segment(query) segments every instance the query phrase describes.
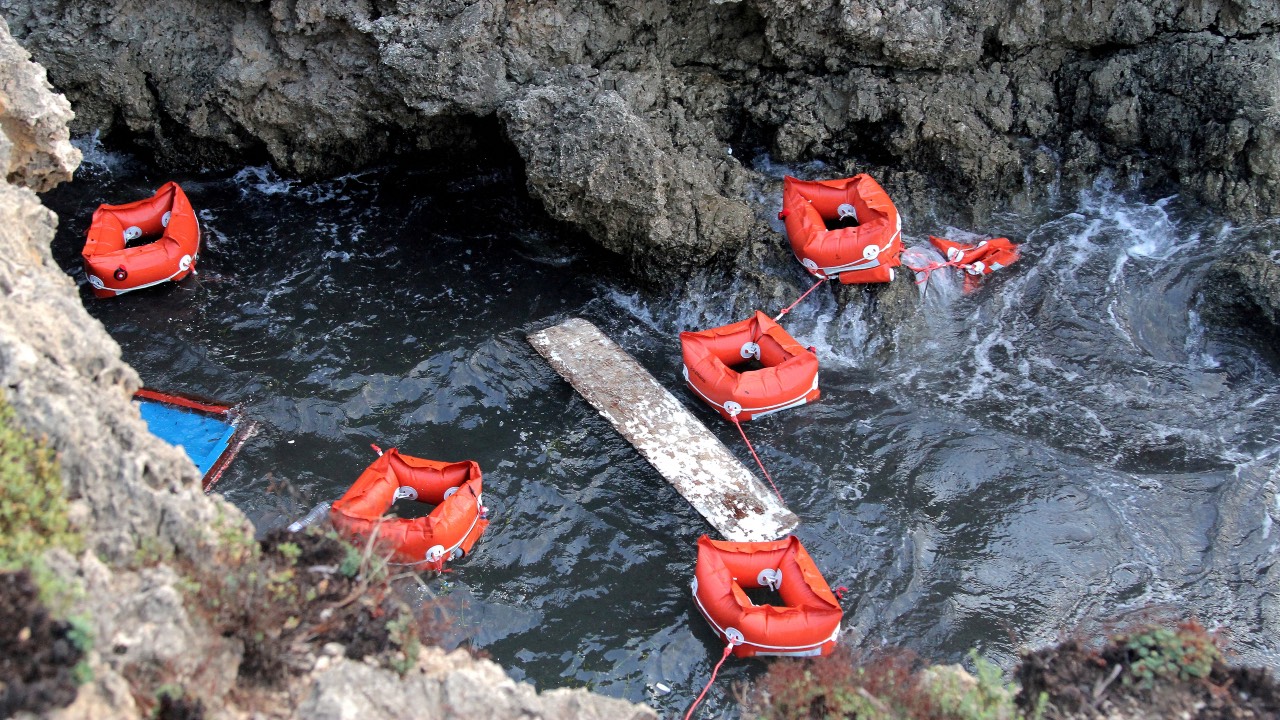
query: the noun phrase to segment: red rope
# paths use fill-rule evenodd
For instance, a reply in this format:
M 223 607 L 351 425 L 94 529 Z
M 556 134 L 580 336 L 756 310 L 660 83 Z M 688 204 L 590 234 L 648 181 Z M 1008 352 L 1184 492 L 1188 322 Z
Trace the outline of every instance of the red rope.
M 827 280 L 827 277 L 822 277 L 815 283 L 793 303 L 781 311 L 774 319 L 775 322 L 778 321 L 795 307 L 806 297 L 821 284 Z
M 690 720 L 695 710 L 703 699 L 713 683 L 722 665 L 731 653 L 734 646 L 730 641 L 726 646 L 723 654 L 721 658 L 714 668 L 709 681 L 700 694 L 692 704 L 684 717 L 684 720 Z
M 785 505 L 785 501 L 759 457 L 747 436 L 738 418 L 734 415 L 733 421 L 739 430 L 752 455 L 781 502 Z
M 908 265 L 915 272 L 924 274 L 924 278 L 915 281 L 918 285 L 927 283 L 932 272 L 945 267 L 955 266 L 959 263 L 952 261 L 938 262 L 935 261 L 919 268 Z

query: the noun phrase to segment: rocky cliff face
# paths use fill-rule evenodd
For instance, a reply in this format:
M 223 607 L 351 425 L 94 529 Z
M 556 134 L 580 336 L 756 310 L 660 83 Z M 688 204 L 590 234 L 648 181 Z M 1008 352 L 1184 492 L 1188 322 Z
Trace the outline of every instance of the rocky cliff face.
M 617 0 L 613 2 L 482 0 L 418 3 L 383 0 L 184 0 L 159 6 L 127 0 L 0 0 L 0 12 L 78 110 L 74 128 L 134 139 L 174 166 L 259 155 L 300 174 L 322 174 L 377 160 L 396 150 L 463 142 L 477 118 L 496 117 L 526 162 L 531 190 L 556 215 L 627 257 L 645 275 L 668 279 L 718 253 L 739 254 L 768 229 L 752 213 L 746 189 L 761 177 L 737 158 L 764 149 L 780 162 L 827 161 L 832 175 L 866 171 L 876 174 L 922 231 L 933 226 L 933 214 L 953 223 L 980 221 L 998 206 L 1068 190 L 1107 167 L 1152 183 L 1169 182 L 1238 218 L 1280 213 L 1280 6 L 1265 0 L 1109 0 L 1081 5 L 1070 0 L 799 2 L 780 0 Z
M 86 538 L 87 551 L 79 558 L 56 550 L 47 559 L 76 597 L 71 612 L 89 620 L 95 647 L 88 658 L 94 675 L 71 706 L 53 715 L 64 718 L 134 718 L 148 716 L 160 683 L 176 685 L 214 717 L 398 718 L 403 717 L 474 717 L 655 718 L 650 709 L 580 691 L 557 691 L 540 695 L 527 685 L 513 682 L 495 665 L 464 654 L 427 650 L 406 681 L 390 671 L 316 652 L 312 667 L 291 686 L 271 695 L 246 693 L 237 672 L 245 650 L 238 641 L 211 631 L 207 621 L 191 605 L 193 579 L 177 568 L 207 561 L 220 546 L 253 543 L 251 526 L 235 508 L 202 492 L 199 473 L 184 453 L 150 434 L 130 398 L 140 379 L 121 359 L 119 347 L 84 309 L 74 283 L 53 261 L 49 248 L 58 221 L 34 193 L 70 179 L 81 155 L 69 142 L 70 103 L 52 90 L 41 67 L 11 38 L 0 21 L 0 167 L 6 168 L 8 181 L 0 184 L 0 389 L 24 426 L 56 451 L 72 506 L 73 522 Z

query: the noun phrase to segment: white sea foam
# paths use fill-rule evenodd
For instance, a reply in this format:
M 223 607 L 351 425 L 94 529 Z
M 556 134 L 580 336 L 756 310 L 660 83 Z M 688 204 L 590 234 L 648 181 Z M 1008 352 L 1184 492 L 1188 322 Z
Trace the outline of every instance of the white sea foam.
M 1201 369 L 1216 369 L 1221 367 L 1221 362 L 1206 349 L 1205 336 L 1205 328 L 1200 319 L 1200 315 L 1194 308 L 1190 308 L 1187 313 L 1189 330 L 1185 345 L 1185 349 L 1193 364 Z
M 280 177 L 274 169 L 267 166 L 248 166 L 237 172 L 233 177 L 233 182 L 240 187 L 242 194 L 251 191 L 265 196 L 286 195 L 292 194 L 297 181 Z
M 106 151 L 101 143 L 99 130 L 95 129 L 87 135 L 71 138 L 71 144 L 81 151 L 82 157 L 81 163 L 76 171 L 77 175 L 113 175 L 127 171 L 129 165 L 133 163 L 132 157 L 124 153 Z
M 751 164 L 752 169 L 765 175 L 780 181 L 786 174 L 795 177 L 822 177 L 829 174 L 830 167 L 823 161 L 815 160 L 796 166 L 776 162 L 767 154 L 762 154 L 754 159 Z
M 267 166 L 248 166 L 237 172 L 232 179 L 233 183 L 239 187 L 242 194 L 254 193 L 270 197 L 275 196 L 287 196 L 312 204 L 322 204 L 349 199 L 350 195 L 349 185 L 369 185 L 365 178 L 366 173 L 349 174 L 321 182 L 304 183 L 295 178 L 284 178 L 274 168 Z M 367 191 L 367 187 L 360 190 Z

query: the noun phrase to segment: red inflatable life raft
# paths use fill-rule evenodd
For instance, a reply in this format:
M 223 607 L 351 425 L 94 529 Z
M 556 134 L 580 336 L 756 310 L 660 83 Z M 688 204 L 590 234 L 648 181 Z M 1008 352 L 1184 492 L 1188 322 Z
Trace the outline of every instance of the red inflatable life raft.
M 698 552 L 692 590 L 698 609 L 719 636 L 733 647 L 733 654 L 739 657 L 763 655 L 802 657 L 828 655 L 834 648 L 840 632 L 842 610 L 836 598 L 809 555 L 795 536 L 768 542 L 738 542 L 716 541 L 704 535 L 698 539 Z M 784 605 L 756 605 L 744 590 L 765 587 L 775 590 Z
M 683 375 L 688 386 L 727 419 L 744 421 L 819 399 L 818 358 L 812 351 L 802 346 L 771 318 L 757 310 L 753 317 L 736 323 L 701 331 L 685 331 L 680 334 L 683 360 Z M 744 370 L 734 369 L 755 360 L 761 368 Z
M 151 197 L 122 205 L 100 205 L 94 212 L 82 254 L 86 275 L 96 297 L 109 297 L 170 281 L 179 281 L 194 270 L 200 247 L 200 230 L 198 220 L 185 194 L 177 183 L 168 182 Z M 144 243 L 128 246 L 137 240 Z
M 901 217 L 884 189 L 869 175 L 859 174 L 852 177 L 834 180 L 804 181 L 786 175 L 783 184 L 783 208 L 779 215 L 784 222 L 793 253 L 810 274 L 822 278 L 838 276 L 842 284 L 886 282 L 892 281 L 902 253 Z M 829 228 L 828 223 L 854 222 L 854 226 Z
M 426 565 L 429 569 L 440 570 L 446 561 L 458 559 L 469 553 L 488 525 L 487 511 L 482 504 L 482 478 L 479 466 L 475 461 L 443 462 L 402 455 L 394 448 L 387 451 L 367 468 L 341 498 L 334 502 L 330 510 L 330 519 L 339 531 L 353 540 L 366 541 L 376 529 L 378 542 L 393 550 L 392 563 Z M 429 515 L 417 518 L 383 518 L 397 499 L 409 499 L 436 505 Z

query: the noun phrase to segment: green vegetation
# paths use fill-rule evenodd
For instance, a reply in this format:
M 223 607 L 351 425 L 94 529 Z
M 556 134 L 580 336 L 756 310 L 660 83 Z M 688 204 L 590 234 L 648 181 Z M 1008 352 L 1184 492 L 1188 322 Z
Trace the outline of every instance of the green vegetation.
M 1119 636 L 1115 640 L 1129 652 L 1129 672 L 1123 680 L 1148 690 L 1153 688 L 1158 680 L 1187 680 L 1207 678 L 1223 656 L 1210 637 L 1195 620 L 1180 624 L 1176 629 L 1155 625 L 1149 625 L 1135 632 Z
M 67 619 L 68 627 L 66 638 L 80 653 L 82 657 L 86 657 L 93 646 L 93 635 L 90 621 L 82 616 L 76 615 Z M 93 671 L 87 660 L 80 659 L 73 669 L 73 675 L 77 683 L 81 685 L 93 680 Z
M 743 717 L 771 720 L 1051 720 L 1084 717 L 1276 717 L 1280 706 L 1280 686 L 1266 669 L 1226 666 L 1217 638 L 1193 620 L 1178 623 L 1143 620 L 1100 639 L 1069 638 L 1055 645 L 1022 652 L 1010 683 L 999 667 L 974 652 L 970 653 L 971 675 L 955 666 L 928 666 L 904 651 L 885 651 L 863 656 L 840 646 L 829 658 L 774 661 L 762 678 L 742 693 Z
M 65 617 L 68 609 L 80 594 L 79 588 L 70 586 L 42 558 L 45 551 L 56 547 L 77 553 L 83 546 L 83 537 L 70 524 L 60 469 L 54 453 L 20 426 L 15 411 L 0 394 L 0 572 L 28 571 L 35 585 L 41 602 L 56 617 Z M 67 638 L 83 658 L 93 645 L 91 626 L 84 617 L 73 616 L 67 619 Z M 81 658 L 72 670 L 75 680 L 82 685 L 92 679 L 92 672 L 87 662 Z
M 1006 682 L 999 667 L 974 652 L 970 656 L 975 666 L 975 675 L 970 675 L 953 666 L 925 667 L 913 656 L 902 651 L 860 656 L 840 646 L 831 657 L 805 660 L 780 660 L 772 664 L 768 672 L 748 693 L 744 716 L 766 720 L 796 720 L 814 718 L 844 718 L 860 720 L 1013 720 L 1039 717 L 1039 713 L 1024 714 L 1014 706 L 1016 689 Z
M 402 612 L 386 623 L 386 627 L 390 641 L 400 648 L 400 653 L 390 659 L 389 666 L 402 676 L 416 665 L 421 646 L 418 636 L 418 627 L 412 615 L 406 612 Z
M 82 546 L 82 537 L 69 525 L 66 500 L 59 467 L 53 452 L 20 428 L 13 408 L 0 395 L 0 570 L 31 569 L 40 581 L 42 573 L 39 567 L 39 557 L 47 549 L 61 547 L 76 553 Z
M 392 587 L 394 582 L 414 573 L 395 575 L 373 540 L 356 547 L 331 530 L 325 531 L 312 527 L 298 534 L 276 531 L 259 543 L 243 541 L 244 532 L 233 538 L 228 528 L 208 550 L 215 562 L 192 563 L 175 558 L 184 576 L 195 579 L 186 584 L 188 607 L 205 618 L 214 632 L 241 640 L 245 649 L 239 676 L 250 683 L 277 687 L 291 674 L 308 669 L 307 647 L 339 642 L 350 658 L 375 658 L 379 663 L 403 673 L 417 663 L 421 631 L 417 617 Z
M 203 718 L 205 714 L 203 703 L 200 699 L 189 697 L 186 691 L 181 685 L 167 683 L 160 686 L 154 693 L 155 700 L 149 717 L 159 720 L 171 718 Z
M 975 650 L 970 650 L 969 657 L 974 666 L 973 677 L 967 677 L 957 672 L 940 672 L 930 669 L 935 674 L 927 685 L 926 690 L 940 717 L 973 720 L 989 718 L 1011 718 L 1019 716 L 1013 709 L 1013 700 L 1017 692 L 1016 686 L 1005 682 L 1003 672 L 999 666 L 982 656 Z

